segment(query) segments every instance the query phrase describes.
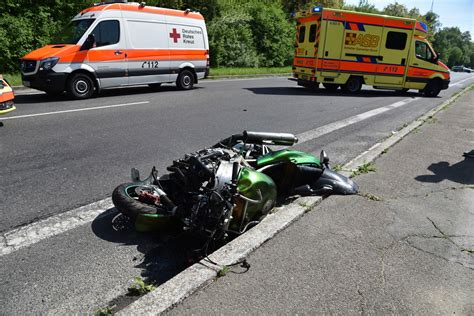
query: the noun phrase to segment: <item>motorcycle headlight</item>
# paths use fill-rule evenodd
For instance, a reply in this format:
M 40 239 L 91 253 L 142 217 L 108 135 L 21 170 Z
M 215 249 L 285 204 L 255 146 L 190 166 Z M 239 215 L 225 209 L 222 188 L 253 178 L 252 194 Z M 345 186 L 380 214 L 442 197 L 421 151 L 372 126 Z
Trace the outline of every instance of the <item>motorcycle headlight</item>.
M 50 70 L 58 63 L 59 59 L 60 58 L 54 57 L 50 57 L 52 58 L 47 58 L 41 61 L 40 68 L 39 70 Z

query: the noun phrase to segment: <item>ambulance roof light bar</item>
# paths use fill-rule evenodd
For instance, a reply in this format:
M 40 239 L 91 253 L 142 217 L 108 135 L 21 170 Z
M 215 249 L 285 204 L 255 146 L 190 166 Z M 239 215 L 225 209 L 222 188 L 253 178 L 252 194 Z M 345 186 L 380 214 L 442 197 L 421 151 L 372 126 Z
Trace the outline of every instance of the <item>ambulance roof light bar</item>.
M 427 33 L 429 29 L 428 28 L 427 24 L 426 24 L 423 22 L 419 21 L 420 24 L 423 29 L 424 29 Z
M 320 13 L 322 11 L 322 7 L 318 6 L 314 6 L 316 7 L 313 7 L 311 11 L 313 12 L 311 13 Z

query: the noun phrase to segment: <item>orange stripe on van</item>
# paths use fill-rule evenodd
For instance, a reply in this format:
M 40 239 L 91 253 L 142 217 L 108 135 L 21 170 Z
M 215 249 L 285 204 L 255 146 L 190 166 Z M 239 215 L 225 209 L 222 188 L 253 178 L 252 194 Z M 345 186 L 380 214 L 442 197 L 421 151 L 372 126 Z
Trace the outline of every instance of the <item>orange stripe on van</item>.
M 298 20 L 301 24 L 311 22 L 316 21 L 318 16 L 309 16 L 311 17 L 306 17 L 298 19 Z
M 429 78 L 435 74 L 441 74 L 445 80 L 450 79 L 450 77 L 449 73 L 446 73 L 438 71 L 421 68 L 415 67 L 409 67 L 407 76 L 411 77 L 428 78 Z
M 5 92 L 1 95 L 0 96 L 0 102 L 3 102 L 8 101 L 14 99 L 14 93 L 12 92 Z
M 405 66 L 401 66 L 382 64 L 363 63 L 355 61 L 346 61 L 330 60 L 318 59 L 318 66 L 319 70 L 339 70 L 348 72 L 352 71 L 356 72 L 377 73 L 386 73 L 392 75 L 404 75 L 405 70 Z
M 124 54 L 120 55 L 115 55 L 116 49 L 112 50 L 103 50 L 79 51 L 74 54 L 68 55 L 61 58 L 59 62 L 66 63 L 82 63 L 87 61 L 92 62 L 103 62 L 124 61 L 127 59 L 131 61 L 136 60 L 207 60 L 208 56 L 208 50 L 182 50 L 178 49 L 170 50 L 121 50 Z M 126 54 L 127 58 L 123 55 Z
M 294 57 L 294 61 L 293 65 L 297 67 L 314 68 L 316 65 L 315 59 L 313 58 L 300 58 L 296 57 L 295 59 Z
M 157 14 L 187 18 L 197 19 L 200 20 L 204 20 L 204 17 L 199 13 L 191 12 L 187 13 L 184 11 L 148 6 L 141 7 L 136 4 L 111 4 L 107 5 L 100 5 L 89 8 L 82 11 L 81 14 L 85 14 L 85 13 L 97 11 L 116 10 L 129 11 L 150 13 Z
M 178 60 L 207 60 L 208 56 L 207 50 L 184 50 L 177 49 L 173 50 L 128 50 L 127 52 L 128 60 L 151 60 L 158 59 L 155 57 L 164 57 L 161 59 Z

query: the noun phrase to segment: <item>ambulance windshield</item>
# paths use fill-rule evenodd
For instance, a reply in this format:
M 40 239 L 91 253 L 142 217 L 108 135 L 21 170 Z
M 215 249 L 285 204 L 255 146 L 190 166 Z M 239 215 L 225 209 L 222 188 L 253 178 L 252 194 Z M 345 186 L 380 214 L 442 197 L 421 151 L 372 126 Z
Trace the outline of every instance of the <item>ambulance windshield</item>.
M 55 39 L 54 44 L 76 44 L 93 23 L 95 19 L 81 19 L 79 20 L 74 20 L 69 23 L 58 35 Z

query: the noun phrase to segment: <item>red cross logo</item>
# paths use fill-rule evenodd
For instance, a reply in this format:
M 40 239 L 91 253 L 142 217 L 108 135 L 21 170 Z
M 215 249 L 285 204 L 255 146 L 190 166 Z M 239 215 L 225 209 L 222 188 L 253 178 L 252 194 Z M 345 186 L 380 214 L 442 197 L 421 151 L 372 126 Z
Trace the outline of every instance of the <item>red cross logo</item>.
M 173 32 L 171 33 L 170 34 L 170 38 L 173 38 L 174 43 L 177 43 L 179 38 L 181 38 L 181 35 L 177 32 L 176 28 L 173 28 Z

